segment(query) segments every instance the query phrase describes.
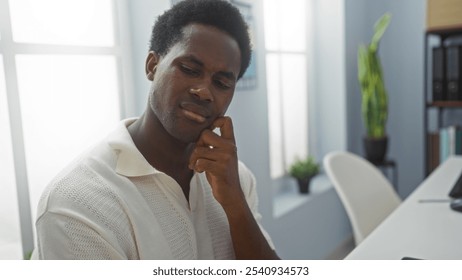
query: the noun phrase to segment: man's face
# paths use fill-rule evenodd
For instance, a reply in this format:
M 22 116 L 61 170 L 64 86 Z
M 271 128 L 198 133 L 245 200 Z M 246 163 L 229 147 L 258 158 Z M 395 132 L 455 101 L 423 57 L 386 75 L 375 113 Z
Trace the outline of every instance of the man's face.
M 210 127 L 214 120 L 225 113 L 232 99 L 240 68 L 240 50 L 238 44 L 232 37 L 217 29 L 209 26 L 198 24 L 190 24 L 183 29 L 183 39 L 176 43 L 165 56 L 161 57 L 154 53 L 149 54 L 146 65 L 147 76 L 152 82 L 149 99 L 151 110 L 168 133 L 175 138 L 185 143 L 195 142 L 204 128 Z

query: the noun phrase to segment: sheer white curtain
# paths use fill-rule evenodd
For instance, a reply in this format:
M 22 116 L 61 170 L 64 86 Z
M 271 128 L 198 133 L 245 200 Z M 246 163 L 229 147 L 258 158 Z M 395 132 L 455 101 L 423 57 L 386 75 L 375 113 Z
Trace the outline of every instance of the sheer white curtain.
M 266 71 L 268 102 L 270 145 L 270 159 L 271 177 L 276 178 L 285 174 L 289 166 L 295 159 L 305 157 L 308 152 L 308 113 L 307 70 L 308 57 L 307 52 L 307 5 L 305 0 L 293 0 L 289 1 L 275 0 L 264 0 L 265 37 L 266 55 Z

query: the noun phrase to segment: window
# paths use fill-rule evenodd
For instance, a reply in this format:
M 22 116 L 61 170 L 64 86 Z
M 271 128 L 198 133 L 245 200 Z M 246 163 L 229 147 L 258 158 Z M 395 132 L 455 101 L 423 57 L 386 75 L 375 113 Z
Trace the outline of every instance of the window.
M 0 143 L 0 155 L 6 154 L 12 159 L 5 162 L 8 173 L 7 186 L 15 191 L 8 191 L 9 197 L 1 196 L 1 207 L 6 202 L 19 201 L 19 211 L 22 224 L 30 224 L 30 228 L 21 228 L 23 246 L 33 247 L 24 243 L 26 238 L 32 234 L 37 205 L 44 188 L 57 173 L 74 158 L 89 146 L 112 130 L 127 110 L 120 101 L 127 83 L 120 64 L 125 62 L 119 32 L 119 17 L 116 12 L 120 10 L 122 0 L 16 0 L 0 2 L 0 29 L 1 33 L 0 46 L 1 64 L 5 69 L 4 81 L 0 74 L 0 125 L 2 135 L 13 135 L 13 148 L 11 143 L 3 139 Z M 26 175 L 27 179 L 22 182 L 14 182 L 14 172 Z M 4 227 L 5 212 L 0 207 L 0 222 Z M 0 246 L 4 241 L 9 243 L 9 236 L 0 235 Z M 19 231 L 14 230 L 7 232 L 18 239 Z M 26 195 L 13 198 L 17 190 Z M 33 248 L 22 248 L 23 252 L 28 252 Z M 3 159 L 0 167 L 5 169 Z M 2 91 L 2 80 L 6 85 Z M 12 119 L 10 128 L 7 121 Z M 4 103 L 2 98 L 10 101 Z M 11 170 L 16 165 L 17 170 Z M 20 211 L 26 209 L 31 211 Z
M 307 9 L 305 0 L 284 1 L 280 0 L 263 0 L 264 5 L 266 60 L 266 66 L 270 143 L 270 161 L 271 177 L 276 178 L 285 174 L 289 166 L 295 159 L 305 157 L 308 153 L 308 120 L 307 65 Z
M 10 129 L 10 121 L 8 112 L 5 83 L 3 67 L 3 58 L 0 54 L 0 143 L 0 179 L 1 185 L 0 189 L 2 194 L 0 197 L 0 226 L 3 230 L 0 230 L 0 259 L 17 259 L 22 257 L 21 249 L 20 226 L 19 215 L 17 201 L 17 197 L 12 148 Z

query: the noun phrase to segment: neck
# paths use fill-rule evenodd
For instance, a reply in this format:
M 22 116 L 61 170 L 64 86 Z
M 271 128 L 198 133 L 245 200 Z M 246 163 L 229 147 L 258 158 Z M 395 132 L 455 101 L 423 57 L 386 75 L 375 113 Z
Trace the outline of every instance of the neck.
M 139 119 L 129 126 L 128 130 L 136 146 L 151 166 L 173 178 L 180 186 L 186 199 L 189 200 L 190 181 L 193 175 L 193 171 L 188 168 L 190 155 L 192 151 L 194 143 L 184 143 L 174 138 L 167 132 L 154 114 L 148 109 Z
M 128 127 L 128 131 L 132 137 L 133 141 L 138 149 L 151 166 L 173 178 L 180 186 L 186 199 L 189 201 L 189 192 L 191 179 L 194 173 L 188 166 L 191 153 L 194 147 L 194 143 L 184 143 L 172 137 L 165 129 L 155 116 L 148 116 L 149 110 Z
M 192 174 L 188 167 L 190 155 L 194 144 L 192 143 L 184 143 L 172 137 L 164 128 L 155 116 L 148 116 L 150 111 L 148 109 L 139 119 L 129 126 L 128 130 L 136 146 L 148 162 L 155 168 L 167 174 L 176 179 L 173 175 L 180 174 Z

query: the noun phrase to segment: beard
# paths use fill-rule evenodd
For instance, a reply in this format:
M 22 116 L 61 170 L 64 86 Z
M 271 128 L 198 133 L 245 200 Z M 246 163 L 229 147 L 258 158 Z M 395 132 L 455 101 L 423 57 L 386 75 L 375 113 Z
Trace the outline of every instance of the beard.
M 180 142 L 184 144 L 189 144 L 197 142 L 203 130 L 211 126 L 212 122 L 208 121 L 207 123 L 201 124 L 196 123 L 184 117 L 181 112 L 179 105 L 171 106 L 167 106 L 160 102 L 156 102 L 155 98 L 151 94 L 150 103 L 150 109 L 165 133 L 169 135 L 169 137 L 173 138 L 172 140 Z

